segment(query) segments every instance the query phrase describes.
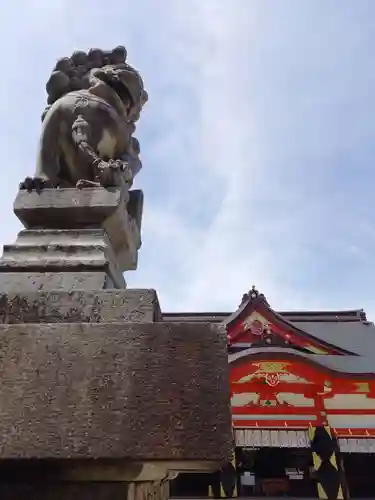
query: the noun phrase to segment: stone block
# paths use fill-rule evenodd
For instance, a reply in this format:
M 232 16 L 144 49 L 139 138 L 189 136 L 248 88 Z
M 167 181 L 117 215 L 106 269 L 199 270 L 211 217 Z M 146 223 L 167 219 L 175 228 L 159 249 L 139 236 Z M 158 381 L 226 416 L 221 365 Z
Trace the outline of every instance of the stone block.
M 210 324 L 183 324 L 157 323 L 34 324 L 0 325 L 0 356 L 1 378 L 0 405 L 0 459 L 67 459 L 71 460 L 98 459 L 142 461 L 166 461 L 172 464 L 199 464 L 207 462 L 220 464 L 230 459 L 232 448 L 231 417 L 229 401 L 229 383 L 226 336 L 217 326 Z
M 67 189 L 45 189 L 40 192 L 20 190 L 18 193 L 14 203 L 14 213 L 24 225 L 28 229 L 42 228 L 45 229 L 81 229 L 89 227 L 100 227 L 103 222 L 115 212 L 121 204 L 121 194 L 118 189 L 88 188 L 80 190 L 78 189 L 69 188 Z
M 15 243 L 11 245 L 4 245 L 3 255 L 0 261 L 0 272 L 13 272 L 17 271 L 34 272 L 77 272 L 86 271 L 107 273 L 116 288 L 125 288 L 125 281 L 110 241 L 104 229 L 41 230 L 25 230 L 20 232 Z
M 72 323 L 123 322 L 133 322 L 150 323 L 161 319 L 161 313 L 156 292 L 152 290 L 130 289 L 131 290 L 91 291 L 55 291 L 51 292 L 42 291 L 36 292 L 0 293 L 0 323 L 12 324 L 29 323 Z
M 127 191 L 116 188 L 107 189 L 103 188 L 95 188 L 77 189 L 69 188 L 67 189 L 45 189 L 39 192 L 19 191 L 14 204 L 14 212 L 27 229 L 75 229 L 102 228 L 106 231 L 121 271 L 137 269 L 137 253 L 141 245 L 140 229 L 143 206 L 143 194 L 140 190 Z
M 55 272 L 32 272 L 28 271 L 10 272 L 0 272 L 0 289 L 2 292 L 17 293 L 24 293 L 30 291 L 44 290 L 47 291 L 70 290 L 91 290 L 114 289 L 115 285 L 109 276 L 106 271 L 100 271 Z

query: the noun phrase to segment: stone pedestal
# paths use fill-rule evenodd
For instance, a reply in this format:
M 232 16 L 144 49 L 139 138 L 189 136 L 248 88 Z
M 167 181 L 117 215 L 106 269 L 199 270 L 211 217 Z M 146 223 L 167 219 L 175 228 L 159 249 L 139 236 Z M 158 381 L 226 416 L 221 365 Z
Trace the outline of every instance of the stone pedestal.
M 81 190 L 75 189 L 46 189 L 39 193 L 35 192 L 20 191 L 15 201 L 14 208 L 15 213 L 27 229 L 20 232 L 14 245 L 4 245 L 4 253 L 0 263 L 0 290 L 10 291 L 43 290 L 126 288 L 123 272 L 137 268 L 137 254 L 141 244 L 140 229 L 142 213 L 143 196 L 141 191 L 125 192 L 119 189 L 94 188 Z
M 164 323 L 155 291 L 114 289 L 108 286 L 122 288 L 122 270 L 130 268 L 131 257 L 139 242 L 124 222 L 122 197 L 119 193 L 95 190 L 47 190 L 41 194 L 20 192 L 15 205 L 17 214 L 27 228 L 19 234 L 16 244 L 5 246 L 0 266 L 0 497 L 5 499 L 68 500 L 164 499 L 167 495 L 169 478 L 181 471 L 213 471 L 229 461 L 232 454 L 232 442 L 226 334 L 212 324 Z
M 4 245 L 4 251 L 0 264 L 0 288 L 13 291 L 46 289 L 44 290 L 73 289 L 88 289 L 125 288 L 125 280 L 116 260 L 111 243 L 104 229 L 40 230 L 25 230 L 20 232 L 14 245 Z

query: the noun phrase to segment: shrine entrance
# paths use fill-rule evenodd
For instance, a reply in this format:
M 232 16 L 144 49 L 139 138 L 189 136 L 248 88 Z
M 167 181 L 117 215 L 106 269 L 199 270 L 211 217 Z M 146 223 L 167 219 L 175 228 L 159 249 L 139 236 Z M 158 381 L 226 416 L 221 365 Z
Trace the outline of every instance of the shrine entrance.
M 239 480 L 239 496 L 244 497 L 284 497 L 316 498 L 316 485 L 314 480 L 311 475 L 312 456 L 310 448 L 287 448 L 264 447 L 256 449 L 237 448 L 236 454 L 237 460 L 237 469 Z
M 249 448 L 243 447 L 236 447 L 236 476 L 235 480 L 237 484 L 236 492 L 233 496 L 252 498 L 269 497 L 277 498 L 282 497 L 317 498 L 317 485 L 311 474 L 312 458 L 311 449 L 307 447 L 292 448 L 268 447 Z M 207 474 L 187 473 L 181 474 L 171 482 L 171 497 L 178 498 L 206 498 L 210 496 L 217 498 L 222 498 L 226 497 L 219 485 L 231 482 L 230 471 L 221 470 L 213 474 Z
M 350 494 L 350 498 L 360 498 L 365 499 L 374 497 L 375 485 L 375 454 L 355 452 L 355 453 L 342 453 L 345 470 L 345 474 Z

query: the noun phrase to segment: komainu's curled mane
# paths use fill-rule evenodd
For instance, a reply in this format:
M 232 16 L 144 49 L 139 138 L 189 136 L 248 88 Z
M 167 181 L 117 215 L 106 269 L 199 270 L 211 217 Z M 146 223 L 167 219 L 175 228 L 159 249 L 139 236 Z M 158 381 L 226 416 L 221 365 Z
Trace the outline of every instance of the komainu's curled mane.
M 124 47 L 117 47 L 109 52 L 98 49 L 92 49 L 87 53 L 78 50 L 69 58 L 59 59 L 47 83 L 48 105 L 42 117 L 42 128 L 36 172 L 33 178 L 29 177 L 21 184 L 21 188 L 31 190 L 46 187 L 92 187 L 96 186 L 113 187 L 131 186 L 134 177 L 142 167 L 139 157 L 140 150 L 138 141 L 133 136 L 135 124 L 148 97 L 143 85 L 142 79 L 137 71 L 126 63 L 126 51 Z

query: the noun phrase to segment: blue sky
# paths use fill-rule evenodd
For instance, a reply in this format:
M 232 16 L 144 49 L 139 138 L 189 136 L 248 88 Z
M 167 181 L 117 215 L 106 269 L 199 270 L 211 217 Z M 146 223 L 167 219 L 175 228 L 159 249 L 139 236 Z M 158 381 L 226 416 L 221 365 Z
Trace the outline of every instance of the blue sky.
M 19 181 L 34 171 L 41 115 L 45 102 L 44 86 L 57 57 L 69 55 L 74 49 L 111 48 L 119 44 L 127 45 L 130 62 L 142 72 L 150 98 L 138 126 L 144 167 L 135 184 L 145 191 L 143 238 L 138 270 L 127 275 L 129 286 L 157 288 L 163 310 L 235 310 L 243 293 L 256 283 L 276 309 L 364 308 L 375 321 L 374 289 L 375 275 L 375 78 L 375 0 L 105 0 L 13 0 L 0 14 L 0 34 L 3 45 L 0 112 L 1 180 L 1 244 L 13 242 L 20 227 L 11 210 Z

